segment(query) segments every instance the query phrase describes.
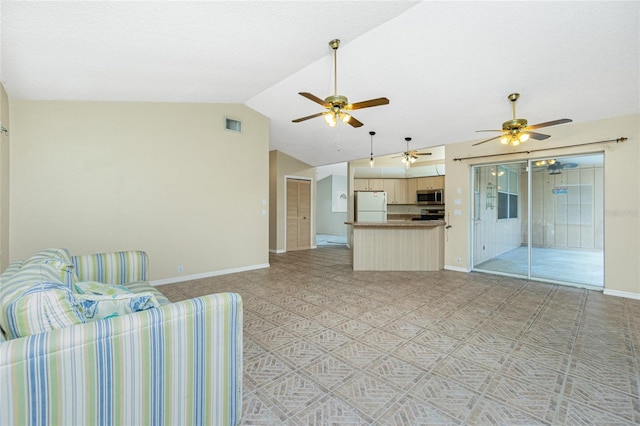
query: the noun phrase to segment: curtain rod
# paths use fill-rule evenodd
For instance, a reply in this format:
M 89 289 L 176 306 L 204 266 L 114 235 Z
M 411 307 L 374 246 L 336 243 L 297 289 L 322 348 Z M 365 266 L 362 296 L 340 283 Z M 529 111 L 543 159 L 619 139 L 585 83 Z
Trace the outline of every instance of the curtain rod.
M 625 137 L 621 137 L 614 139 L 584 143 L 573 145 L 558 147 L 543 148 L 534 150 L 527 151 L 523 151 L 507 153 L 492 154 L 488 155 L 474 156 L 459 158 L 454 158 L 453 161 L 460 161 L 468 159 L 474 159 L 499 156 L 519 154 L 529 154 L 535 152 L 569 148 L 594 144 L 606 143 L 610 142 L 614 142 L 619 143 L 624 142 L 629 139 Z

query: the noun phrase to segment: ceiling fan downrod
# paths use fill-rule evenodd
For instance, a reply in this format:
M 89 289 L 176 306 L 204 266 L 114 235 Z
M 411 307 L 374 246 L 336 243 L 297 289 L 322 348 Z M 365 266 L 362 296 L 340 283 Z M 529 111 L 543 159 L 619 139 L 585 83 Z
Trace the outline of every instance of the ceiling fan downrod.
M 338 50 L 340 44 L 340 40 L 338 39 L 334 39 L 329 42 L 330 47 L 333 49 L 334 57 L 334 96 L 338 96 L 337 85 L 337 48 Z

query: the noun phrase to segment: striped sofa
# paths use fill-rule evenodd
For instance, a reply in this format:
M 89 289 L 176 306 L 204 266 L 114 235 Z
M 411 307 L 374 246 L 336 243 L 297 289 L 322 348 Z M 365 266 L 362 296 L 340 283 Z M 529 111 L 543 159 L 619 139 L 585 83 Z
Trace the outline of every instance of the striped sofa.
M 43 260 L 14 261 L 0 277 L 0 421 L 0 425 L 116 425 L 156 425 L 161 424 L 192 425 L 233 425 L 239 422 L 242 409 L 242 299 L 236 293 L 219 293 L 172 304 L 154 288 L 147 284 L 148 257 L 141 250 L 69 257 L 69 262 L 54 261 L 54 269 L 50 269 L 51 260 L 39 267 L 43 275 L 38 277 L 32 265 Z M 71 318 L 78 323 L 57 328 L 56 316 L 45 310 L 50 329 L 21 337 L 11 334 L 22 329 L 9 323 L 17 318 L 24 320 L 30 316 L 15 308 L 18 288 L 16 276 L 31 271 L 25 278 L 33 283 L 29 288 L 52 288 L 59 293 L 67 280 L 94 281 L 125 286 L 135 293 L 154 292 L 159 306 L 128 314 L 93 321 Z M 50 299 L 38 296 L 36 306 L 47 307 Z M 60 272 L 56 282 L 53 270 Z

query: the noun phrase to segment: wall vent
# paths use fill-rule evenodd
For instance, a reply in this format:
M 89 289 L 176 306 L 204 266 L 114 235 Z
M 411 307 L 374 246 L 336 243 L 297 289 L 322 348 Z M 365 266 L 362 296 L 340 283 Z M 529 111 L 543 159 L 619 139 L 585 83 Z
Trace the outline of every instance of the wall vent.
M 225 118 L 225 129 L 231 131 L 238 132 L 242 132 L 242 123 L 241 121 L 229 118 Z

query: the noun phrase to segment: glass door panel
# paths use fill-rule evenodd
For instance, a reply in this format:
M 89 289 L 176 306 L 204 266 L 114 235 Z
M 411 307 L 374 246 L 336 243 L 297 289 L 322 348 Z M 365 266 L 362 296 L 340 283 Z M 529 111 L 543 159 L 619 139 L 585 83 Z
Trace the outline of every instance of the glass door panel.
M 545 158 L 531 161 L 532 178 L 531 192 L 532 196 L 531 243 L 531 278 L 563 283 L 568 283 L 604 287 L 603 221 L 604 204 L 603 165 L 603 154 L 581 156 Z
M 474 270 L 498 273 L 513 276 L 528 277 L 529 264 L 527 244 L 528 226 L 528 196 L 527 187 L 528 183 L 527 162 L 493 164 L 484 166 L 474 166 L 472 170 L 474 195 L 474 210 L 472 216 L 473 241 L 472 258 Z

